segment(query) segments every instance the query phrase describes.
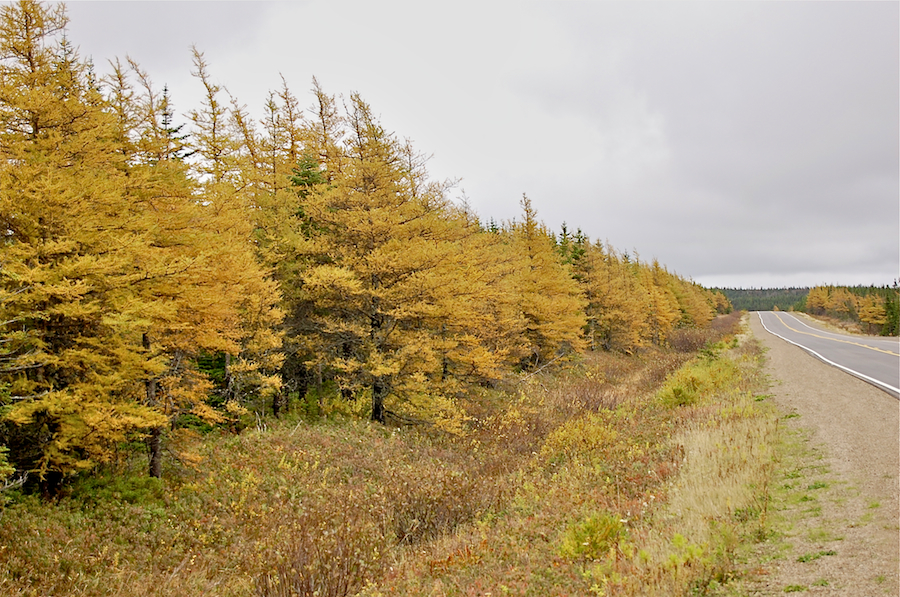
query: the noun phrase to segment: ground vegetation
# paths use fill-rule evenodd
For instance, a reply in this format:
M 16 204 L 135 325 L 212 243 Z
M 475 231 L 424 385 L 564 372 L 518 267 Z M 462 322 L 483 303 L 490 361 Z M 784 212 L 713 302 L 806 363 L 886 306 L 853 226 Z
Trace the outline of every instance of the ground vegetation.
M 193 450 L 203 458 L 191 466 L 171 460 L 161 481 L 142 474 L 132 451 L 123 449 L 99 474 L 79 474 L 52 503 L 17 493 L 4 510 L 1 537 L 2 594 L 111 595 L 458 595 L 481 594 L 548 595 L 672 595 L 715 594 L 735 581 L 748 545 L 767 535 L 769 487 L 778 419 L 766 398 L 756 345 L 735 335 L 737 315 L 717 320 L 703 352 L 651 349 L 637 356 L 596 350 L 563 371 L 521 375 L 500 388 L 485 388 L 466 401 L 465 433 L 452 434 L 420 427 L 382 425 L 345 413 L 336 387 L 327 416 L 309 420 L 297 412 L 264 421 L 238 435 L 219 428 L 196 440 Z

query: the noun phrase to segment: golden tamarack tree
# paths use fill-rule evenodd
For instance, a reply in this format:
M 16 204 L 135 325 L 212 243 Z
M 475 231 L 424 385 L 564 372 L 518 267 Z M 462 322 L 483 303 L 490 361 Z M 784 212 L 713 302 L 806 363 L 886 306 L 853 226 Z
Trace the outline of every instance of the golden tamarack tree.
M 555 237 L 538 221 L 530 200 L 524 195 L 522 201 L 523 219 L 519 222 L 515 221 L 509 226 L 508 233 L 511 237 L 513 252 L 518 259 L 510 288 L 524 321 L 524 338 L 526 342 L 526 361 L 536 367 L 552 358 L 563 348 L 581 349 L 584 344 L 580 332 L 586 324 L 584 316 L 585 300 L 573 276 L 569 265 L 561 262 L 555 246 Z
M 163 424 L 164 417 L 142 401 L 142 380 L 159 373 L 160 363 L 144 357 L 140 342 L 141 309 L 132 302 L 130 287 L 140 276 L 132 265 L 146 244 L 136 212 L 127 195 L 127 163 L 116 147 L 118 125 L 69 44 L 53 42 L 67 21 L 62 7 L 48 9 L 28 1 L 15 6 L 4 6 L 0 15 L 0 218 L 4 232 L 1 260 L 4 381 L 9 389 L 4 409 L 12 457 L 16 463 L 45 473 L 49 470 L 66 471 L 90 466 L 133 429 Z
M 246 208 L 228 186 L 200 185 L 179 156 L 178 140 L 168 122 L 167 100 L 145 84 L 144 94 L 133 91 L 121 66 L 111 78 L 108 99 L 71 46 L 59 38 L 67 20 L 63 9 L 27 1 L 1 8 L 0 35 L 0 216 L 5 233 L 0 251 L 0 308 L 3 324 L 3 383 L 9 388 L 4 403 L 4 440 L 13 451 L 10 458 L 21 468 L 58 475 L 90 467 L 109 458 L 115 445 L 138 431 L 151 436 L 151 474 L 159 475 L 160 436 L 178 414 L 189 412 L 213 421 L 220 417 L 206 404 L 210 385 L 195 365 L 200 352 L 263 353 L 277 345 L 277 290 L 254 257 Z
M 332 147 L 343 155 L 338 166 L 323 164 L 315 180 L 302 170 L 293 178 L 297 187 L 319 182 L 301 192 L 295 225 L 306 228 L 303 245 L 296 248 L 306 264 L 292 284 L 296 286 L 297 306 L 304 310 L 299 332 L 310 366 L 323 369 L 336 380 L 345 396 L 365 397 L 371 404 L 371 419 L 383 422 L 390 416 L 431 420 L 455 429 L 461 412 L 453 404 L 453 394 L 463 376 L 488 376 L 496 372 L 507 347 L 488 344 L 484 332 L 497 322 L 488 306 L 497 293 L 489 288 L 485 270 L 477 267 L 476 259 L 484 259 L 483 252 L 465 250 L 481 232 L 470 216 L 447 202 L 444 185 L 428 181 L 419 156 L 409 146 L 386 132 L 375 120 L 368 105 L 357 95 L 351 97 L 348 112 L 330 135 L 339 135 L 343 142 Z
M 361 97 L 352 94 L 344 109 L 313 80 L 313 108 L 303 111 L 285 82 L 268 96 L 259 121 L 214 82 L 201 52 L 194 50 L 194 76 L 204 92 L 202 106 L 189 112 L 188 129 L 176 124 L 169 90 L 158 90 L 135 62 L 114 63 L 111 74 L 99 80 L 64 37 L 65 9 L 25 0 L 0 8 L 0 407 L 0 439 L 17 469 L 56 477 L 104 463 L 126 439 L 146 438 L 152 475 L 160 476 L 162 442 L 185 414 L 220 422 L 252 398 L 257 407 L 269 398 L 277 412 L 284 404 L 283 384 L 302 395 L 308 382 L 333 382 L 338 399 L 363 401 L 372 420 L 428 421 L 458 431 L 465 416 L 457 402 L 469 384 L 488 384 L 515 370 L 535 370 L 585 348 L 632 351 L 652 343 L 663 344 L 676 326 L 704 326 L 721 305 L 713 294 L 664 270 L 591 241 L 583 234 L 554 236 L 539 220 L 530 200 L 523 198 L 521 219 L 484 228 L 467 208 L 448 200 L 448 184 L 429 180 L 422 155 L 382 127 Z M 222 364 L 222 375 L 214 381 L 201 364 L 213 360 Z

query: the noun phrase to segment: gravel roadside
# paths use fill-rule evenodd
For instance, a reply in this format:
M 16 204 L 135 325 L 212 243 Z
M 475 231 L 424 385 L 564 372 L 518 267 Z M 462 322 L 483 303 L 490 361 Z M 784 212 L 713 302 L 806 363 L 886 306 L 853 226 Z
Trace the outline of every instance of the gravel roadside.
M 772 380 L 770 391 L 783 416 L 787 439 L 773 493 L 772 515 L 775 532 L 757 548 L 747 589 L 751 595 L 781 595 L 792 592 L 854 597 L 900 595 L 900 401 L 877 388 L 824 363 L 765 331 L 755 314 L 750 314 L 750 330 L 766 349 L 766 372 Z

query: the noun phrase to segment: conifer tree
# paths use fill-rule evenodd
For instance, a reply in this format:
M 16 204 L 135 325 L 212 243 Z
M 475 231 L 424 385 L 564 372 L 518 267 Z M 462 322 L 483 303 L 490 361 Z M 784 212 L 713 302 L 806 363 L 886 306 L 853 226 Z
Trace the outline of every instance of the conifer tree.
M 647 337 L 653 344 L 663 345 L 670 332 L 675 328 L 682 315 L 675 295 L 668 285 L 664 270 L 657 264 L 651 268 L 643 266 L 637 260 L 636 265 L 640 270 L 640 280 L 646 296 L 648 308 L 646 313 L 647 331 Z
M 483 362 L 490 359 L 489 351 L 473 360 L 471 348 L 477 347 L 478 311 L 473 289 L 479 288 L 478 272 L 466 267 L 466 256 L 459 243 L 478 232 L 448 206 L 443 185 L 429 182 L 411 149 L 386 132 L 373 116 L 370 107 L 357 95 L 352 95 L 347 121 L 345 157 L 336 158 L 328 151 L 318 154 L 331 161 L 329 185 L 312 189 L 302 205 L 313 226 L 308 231 L 314 243 L 307 268 L 302 276 L 302 292 L 309 305 L 308 353 L 313 367 L 320 365 L 335 376 L 345 396 L 365 396 L 371 403 L 371 419 L 384 423 L 391 415 L 433 420 L 451 427 L 457 423 L 459 414 L 447 390 L 452 372 L 469 358 L 469 364 L 489 369 Z
M 900 335 L 900 291 L 896 282 L 891 288 L 885 290 L 884 299 L 885 317 L 886 321 L 881 331 L 881 335 L 888 335 L 895 336 Z
M 679 327 L 691 327 L 702 328 L 708 325 L 714 315 L 711 297 L 701 288 L 696 285 L 673 274 L 654 260 L 651 267 L 657 284 L 666 287 L 675 298 L 680 314 L 680 318 L 675 325 Z
M 718 291 L 713 292 L 712 299 L 713 305 L 716 313 L 721 315 L 731 313 L 733 309 L 733 307 L 726 295 L 722 292 L 717 290 Z
M 253 208 L 254 242 L 259 259 L 271 271 L 282 296 L 281 307 L 285 314 L 283 345 L 284 362 L 281 372 L 282 380 L 290 391 L 305 393 L 307 380 L 299 338 L 306 321 L 304 309 L 309 305 L 301 298 L 302 275 L 308 255 L 313 252 L 308 235 L 309 220 L 305 216 L 301 202 L 315 186 L 325 181 L 321 168 L 309 147 L 310 127 L 298 107 L 299 103 L 282 79 L 282 90 L 269 93 L 259 131 L 242 108 L 234 106 L 232 111 L 236 129 L 239 133 L 241 144 L 239 163 L 244 192 Z M 284 406 L 285 392 L 278 392 L 273 395 L 272 409 L 278 415 Z
M 544 225 L 540 223 L 528 197 L 524 195 L 521 202 L 523 213 L 521 222 L 512 222 L 509 231 L 513 251 L 518 259 L 517 268 L 512 278 L 511 291 L 516 298 L 518 308 L 525 322 L 524 338 L 526 350 L 521 364 L 531 367 L 540 366 L 564 351 L 581 349 L 583 345 L 582 331 L 585 325 L 584 312 L 585 302 L 568 264 L 562 263 L 554 245 L 554 239 Z
M 810 290 L 807 296 L 806 303 L 806 309 L 811 313 L 820 315 L 825 313 L 829 300 L 829 291 L 828 287 L 818 286 L 811 289 Z
M 826 310 L 837 317 L 848 319 L 855 318 L 857 309 L 856 302 L 856 298 L 846 287 L 837 287 L 831 289 L 828 301 L 826 305 Z
M 135 139 L 136 152 L 128 158 L 131 202 L 139 216 L 138 225 L 147 248 L 131 264 L 138 277 L 130 290 L 143 306 L 141 344 L 147 361 L 155 364 L 155 371 L 144 380 L 144 403 L 163 415 L 165 423 L 150 428 L 150 475 L 160 476 L 163 432 L 187 412 L 211 422 L 223 421 L 223 415 L 209 406 L 212 381 L 198 369 L 198 359 L 205 355 L 221 355 L 225 362 L 225 379 L 218 393 L 233 413 L 240 409 L 239 403 L 252 396 L 266 397 L 278 391 L 280 382 L 276 374 L 281 361 L 277 286 L 258 262 L 251 243 L 253 231 L 251 211 L 245 197 L 233 185 L 240 182 L 237 169 L 237 144 L 227 126 L 229 115 L 218 99 L 219 88 L 211 83 L 201 54 L 195 52 L 198 77 L 207 93 L 203 108 L 191 114 L 198 130 L 191 138 L 172 122 L 172 103 L 166 90 L 160 96 L 135 62 L 130 63 L 142 86 L 141 94 L 129 93 L 127 78 L 117 73 L 114 97 L 133 98 L 129 111 L 138 115 L 135 128 L 120 136 Z M 198 173 L 195 177 L 184 157 L 196 152 Z
M 885 308 L 883 297 L 876 294 L 871 294 L 860 299 L 859 314 L 860 323 L 866 323 L 866 329 L 867 333 L 879 332 L 887 322 L 887 312 Z
M 526 321 L 518 308 L 518 302 L 511 290 L 520 260 L 507 236 L 482 230 L 477 218 L 464 207 L 449 210 L 448 217 L 458 223 L 460 236 L 450 248 L 448 262 L 456 271 L 437 290 L 443 310 L 440 341 L 444 347 L 442 380 L 484 384 L 498 380 L 523 357 L 523 336 Z
M 213 103 L 198 113 L 201 166 L 211 186 L 198 187 L 182 158 L 188 153 L 184 137 L 173 123 L 169 93 L 156 94 L 147 77 L 133 61 L 129 72 L 117 63 L 108 81 L 109 99 L 102 97 L 84 65 L 66 42 L 52 43 L 65 24 L 65 12 L 26 1 L 3 9 L 0 36 L 2 67 L 0 82 L 0 180 L 0 215 L 9 231 L 3 244 L 2 290 L 8 364 L 2 373 L 11 390 L 4 434 L 20 447 L 11 456 L 19 467 L 57 475 L 92 466 L 108 457 L 113 446 L 137 430 L 151 431 L 151 474 L 159 475 L 160 432 L 185 410 L 213 420 L 219 417 L 205 402 L 211 384 L 195 367 L 200 352 L 219 352 L 236 357 L 230 372 L 232 398 L 243 391 L 263 392 L 277 390 L 280 336 L 272 330 L 279 320 L 277 289 L 254 258 L 248 212 L 232 185 L 231 141 L 220 124 L 225 114 Z M 134 92 L 127 74 L 136 74 L 143 91 Z
M 314 156 L 329 182 L 343 170 L 345 152 L 342 146 L 344 142 L 345 126 L 344 116 L 340 113 L 334 96 L 330 96 L 322 89 L 317 80 L 313 78 L 313 93 L 316 99 L 314 106 L 311 110 L 313 117 L 310 127 L 306 150 Z
M 588 317 L 593 320 L 592 331 L 592 343 L 606 350 L 616 350 L 628 352 L 646 344 L 648 324 L 646 320 L 646 314 L 649 308 L 646 296 L 640 284 L 634 264 L 624 259 L 610 246 L 605 247 L 598 242 L 589 247 L 587 260 L 592 265 L 585 282 L 589 289 L 589 298 Z
M 145 246 L 127 191 L 126 168 L 115 116 L 107 110 L 83 63 L 65 41 L 57 42 L 67 20 L 62 6 L 48 7 L 27 0 L 0 8 L 0 220 L 6 233 L 0 251 L 0 306 L 9 360 L 3 372 L 3 381 L 9 384 L 11 401 L 5 409 L 4 434 L 13 451 L 10 458 L 22 470 L 34 470 L 43 478 L 89 467 L 109 457 L 113 446 L 134 430 L 158 424 L 161 419 L 154 410 L 141 403 L 140 382 L 154 371 L 140 352 L 141 309 L 129 293 L 136 276 L 130 264 Z
M 195 75 L 203 86 L 205 94 L 201 109 L 192 111 L 190 116 L 195 128 L 192 133 L 192 147 L 196 160 L 196 179 L 201 181 L 193 194 L 201 199 L 195 202 L 198 237 L 193 241 L 195 265 L 192 274 L 197 282 L 191 287 L 198 292 L 188 304 L 202 306 L 194 312 L 201 318 L 190 330 L 189 344 L 194 352 L 220 352 L 226 360 L 224 400 L 239 402 L 252 395 L 271 396 L 279 391 L 280 381 L 277 372 L 283 362 L 280 299 L 279 287 L 258 252 L 259 207 L 247 174 L 250 169 L 241 167 L 241 140 L 234 126 L 237 119 L 233 110 L 229 111 L 219 98 L 221 88 L 212 81 L 202 54 L 194 48 Z

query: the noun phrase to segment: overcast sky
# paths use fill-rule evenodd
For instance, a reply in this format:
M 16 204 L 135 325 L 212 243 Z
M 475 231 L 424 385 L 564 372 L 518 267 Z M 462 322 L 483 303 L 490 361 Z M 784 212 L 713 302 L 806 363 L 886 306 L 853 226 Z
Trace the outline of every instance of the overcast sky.
M 167 83 L 180 114 L 198 106 L 200 84 L 191 78 L 191 43 L 205 53 L 213 79 L 258 114 L 269 90 L 280 87 L 282 75 L 304 106 L 312 106 L 311 82 L 314 75 L 328 94 L 360 93 L 386 128 L 432 157 L 428 167 L 433 179 L 461 179 L 452 196 L 466 196 L 483 221 L 516 218 L 522 193 L 529 195 L 540 218 L 556 232 L 562 223 L 648 260 L 656 258 L 674 272 L 707 286 L 760 287 L 830 284 L 891 284 L 900 271 L 900 2 L 465 2 L 309 1 L 303 2 L 69 2 L 69 39 L 105 73 L 108 58 L 132 56 L 160 87 Z

